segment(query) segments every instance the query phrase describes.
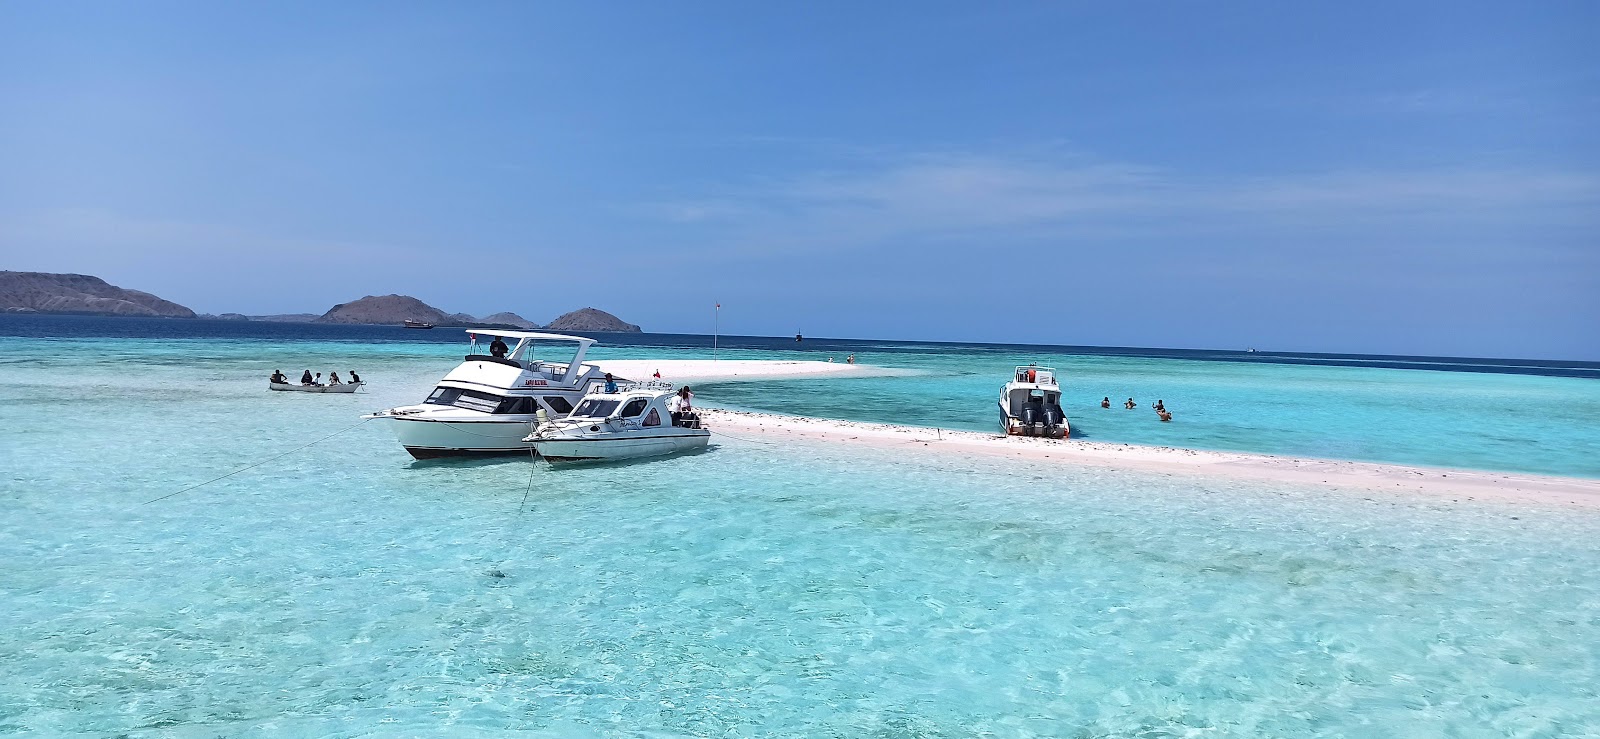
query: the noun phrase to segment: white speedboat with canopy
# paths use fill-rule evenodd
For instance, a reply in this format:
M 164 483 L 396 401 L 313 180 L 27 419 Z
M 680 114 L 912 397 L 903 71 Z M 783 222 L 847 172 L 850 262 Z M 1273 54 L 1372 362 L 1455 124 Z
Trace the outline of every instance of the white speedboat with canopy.
M 523 439 L 537 427 L 541 415 L 547 418 L 566 417 L 591 386 L 604 383 L 604 373 L 596 366 L 582 362 L 594 339 L 556 334 L 488 329 L 469 329 L 474 352 L 442 379 L 423 403 L 379 411 L 368 417 L 392 421 L 400 443 L 416 459 L 489 454 L 528 453 L 533 446 Z M 504 357 L 477 353 L 480 338 L 516 340 Z M 550 345 L 575 345 L 570 359 L 553 361 L 535 356 L 536 343 L 542 352 Z
M 705 448 L 711 433 L 702 427 L 697 414 L 687 413 L 674 418 L 667 401 L 674 396 L 670 383 L 653 382 L 627 385 L 611 393 L 602 389 L 588 393 L 567 418 L 542 424 L 524 440 L 533 444 L 540 456 L 553 463 L 609 461 L 659 456 Z
M 1041 436 L 1051 438 L 1065 438 L 1071 431 L 1060 405 L 1060 390 L 1054 368 L 1033 365 L 1016 367 L 1011 381 L 1004 385 L 999 395 L 1000 426 L 1007 435 Z

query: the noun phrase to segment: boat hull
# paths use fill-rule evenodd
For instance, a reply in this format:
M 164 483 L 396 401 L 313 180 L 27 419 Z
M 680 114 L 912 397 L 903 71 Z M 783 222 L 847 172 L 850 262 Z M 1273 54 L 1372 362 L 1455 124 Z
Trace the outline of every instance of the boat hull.
M 489 421 L 436 420 L 396 417 L 391 419 L 398 441 L 415 458 L 420 460 L 448 457 L 506 454 L 528 454 L 533 445 L 521 440 L 534 429 L 533 419 L 512 419 Z
M 275 391 L 322 393 L 336 393 L 343 394 L 354 393 L 363 383 L 358 382 L 331 386 L 305 385 L 281 383 L 269 383 L 269 389 Z
M 662 456 L 700 449 L 708 445 L 710 435 L 707 430 L 685 430 L 681 433 L 658 434 L 622 434 L 592 437 L 541 440 L 533 443 L 538 453 L 552 463 L 609 461 Z

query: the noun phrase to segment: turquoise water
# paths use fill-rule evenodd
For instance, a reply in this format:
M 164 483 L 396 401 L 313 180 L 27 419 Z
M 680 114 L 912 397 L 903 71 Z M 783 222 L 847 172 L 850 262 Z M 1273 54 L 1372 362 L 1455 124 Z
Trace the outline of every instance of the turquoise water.
M 985 431 L 998 428 L 997 392 L 1014 366 L 1034 361 L 1055 366 L 1063 376 L 1063 406 L 1076 438 L 1153 445 L 1592 477 L 1600 476 L 1600 382 L 1584 378 L 1111 357 L 1077 356 L 973 351 L 965 354 L 864 354 L 864 362 L 921 370 L 927 374 L 913 379 L 800 380 L 757 384 L 724 383 L 702 394 L 732 406 L 803 415 Z M 1161 423 L 1149 408 L 1159 398 L 1174 415 L 1172 423 Z M 1140 406 L 1130 412 L 1121 405 L 1131 396 Z M 1111 398 L 1113 409 L 1099 407 L 1103 397 Z
M 723 438 L 707 453 L 649 463 L 557 470 L 521 461 L 414 464 L 376 422 L 202 489 L 146 506 L 154 498 L 350 426 L 361 412 L 416 399 L 450 363 L 453 346 L 5 340 L 0 345 L 0 710 L 0 734 L 113 736 L 406 736 L 505 730 L 548 736 L 1556 736 L 1600 733 L 1600 514 L 1431 498 L 1374 499 L 1311 489 L 799 444 L 759 444 Z M 359 370 L 376 390 L 355 397 L 266 393 L 265 370 Z M 1165 394 L 1177 413 L 1194 414 L 1183 393 Z M 717 402 L 733 385 L 703 387 L 700 398 Z M 929 377 L 953 389 L 979 380 Z

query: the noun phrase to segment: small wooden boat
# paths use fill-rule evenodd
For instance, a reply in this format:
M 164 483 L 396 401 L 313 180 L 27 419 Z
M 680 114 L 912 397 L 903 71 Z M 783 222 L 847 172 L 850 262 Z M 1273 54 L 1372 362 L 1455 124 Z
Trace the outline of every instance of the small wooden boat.
M 353 393 L 365 383 L 357 382 L 335 385 L 307 385 L 269 382 L 269 390 L 278 391 L 307 392 L 318 393 Z
M 431 329 L 436 328 L 434 324 L 408 319 L 403 319 L 403 327 L 410 329 Z

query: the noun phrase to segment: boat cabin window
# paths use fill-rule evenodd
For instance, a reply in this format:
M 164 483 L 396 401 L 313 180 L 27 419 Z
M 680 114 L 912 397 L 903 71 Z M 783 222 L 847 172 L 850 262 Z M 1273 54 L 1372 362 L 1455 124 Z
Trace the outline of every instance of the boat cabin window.
M 586 399 L 581 402 L 573 412 L 572 416 L 602 418 L 607 417 L 620 405 L 620 401 L 613 400 Z
M 661 423 L 660 415 L 657 409 L 652 409 L 643 422 L 642 425 L 646 427 L 652 427 L 659 426 Z
M 490 413 L 494 413 L 504 399 L 500 396 L 488 393 L 470 390 L 461 390 L 459 396 L 452 405 L 456 407 Z
M 537 409 L 536 399 L 531 397 L 508 397 L 503 400 L 495 411 L 496 414 L 533 414 Z
M 424 401 L 426 404 L 449 405 L 453 405 L 462 392 L 460 389 L 443 387 L 437 387 L 429 397 Z
M 448 406 L 496 414 L 532 414 L 538 409 L 535 399 L 531 397 L 507 397 L 480 391 L 443 387 L 437 387 L 424 402 L 428 404 Z
M 629 418 L 638 416 L 642 414 L 648 405 L 648 399 L 644 398 L 637 398 L 628 401 L 621 411 L 620 416 L 624 418 Z
M 564 398 L 557 396 L 545 396 L 543 399 L 546 405 L 553 411 L 559 414 L 568 414 L 573 410 L 573 406 Z

